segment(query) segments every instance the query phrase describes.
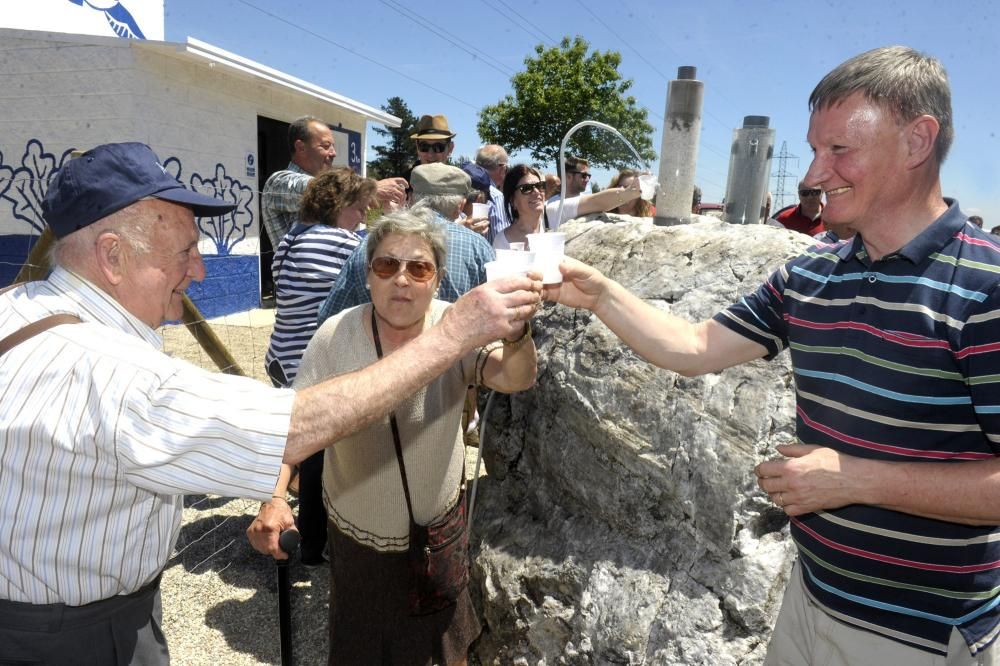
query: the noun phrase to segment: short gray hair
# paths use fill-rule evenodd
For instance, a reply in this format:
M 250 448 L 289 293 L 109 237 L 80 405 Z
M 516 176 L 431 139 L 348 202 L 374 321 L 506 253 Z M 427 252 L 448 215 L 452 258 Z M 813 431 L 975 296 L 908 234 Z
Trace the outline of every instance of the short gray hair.
M 148 254 L 151 250 L 150 238 L 153 231 L 153 225 L 144 213 L 146 207 L 141 203 L 153 197 L 147 197 L 109 215 L 93 224 L 78 230 L 56 241 L 49 250 L 50 265 L 63 267 L 68 269 L 81 268 L 89 249 L 102 233 L 111 232 L 123 239 L 135 255 Z
M 451 221 L 453 221 L 466 202 L 466 195 L 417 194 L 415 193 L 413 199 L 413 204 L 412 208 L 429 208 Z
M 476 164 L 488 170 L 493 170 L 500 166 L 501 161 L 508 159 L 506 151 L 501 146 L 494 144 L 488 144 L 481 147 L 477 152 L 475 159 Z
M 856 92 L 862 92 L 867 100 L 889 111 L 901 122 L 908 122 L 921 115 L 928 115 L 937 119 L 940 129 L 934 146 L 938 165 L 944 162 L 954 138 L 950 90 L 947 74 L 942 64 L 936 59 L 908 47 L 891 46 L 873 49 L 847 60 L 825 76 L 811 93 L 809 100 L 809 111 L 829 108 Z
M 411 235 L 416 236 L 428 243 L 433 252 L 438 279 L 443 277 L 447 255 L 446 236 L 443 225 L 432 210 L 425 208 L 413 208 L 387 214 L 378 219 L 369 229 L 366 241 L 366 264 L 370 265 L 381 242 L 388 236 L 394 234 Z

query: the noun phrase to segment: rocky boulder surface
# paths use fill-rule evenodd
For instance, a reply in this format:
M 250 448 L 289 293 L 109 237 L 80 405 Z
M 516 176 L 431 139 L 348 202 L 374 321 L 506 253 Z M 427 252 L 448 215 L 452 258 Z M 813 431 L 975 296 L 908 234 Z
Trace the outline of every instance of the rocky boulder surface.
M 484 457 L 489 475 L 480 480 L 474 518 L 472 591 L 487 626 L 474 651 L 481 664 L 525 665 L 581 664 L 761 664 L 794 554 L 785 516 L 756 486 L 753 467 L 776 454 L 775 444 L 794 441 L 794 394 L 787 354 L 693 379 L 654 367 L 630 350 L 591 313 L 549 304 L 536 318 L 534 335 L 539 354 L 538 382 L 532 390 L 511 396 L 497 395 L 484 427 Z M 706 218 L 688 226 L 654 227 L 648 219 L 605 216 L 566 225 L 568 254 L 597 268 L 652 304 L 689 320 L 704 320 L 758 286 L 769 273 L 812 243 L 808 237 L 767 226 L 737 226 Z

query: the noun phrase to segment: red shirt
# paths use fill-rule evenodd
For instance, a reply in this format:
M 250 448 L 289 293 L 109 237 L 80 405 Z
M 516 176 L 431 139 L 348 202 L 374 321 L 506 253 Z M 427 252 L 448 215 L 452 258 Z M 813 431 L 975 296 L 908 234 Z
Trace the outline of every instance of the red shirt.
M 786 228 L 790 230 L 813 236 L 824 231 L 821 215 L 814 220 L 802 213 L 801 205 L 787 207 L 775 214 L 774 218 Z

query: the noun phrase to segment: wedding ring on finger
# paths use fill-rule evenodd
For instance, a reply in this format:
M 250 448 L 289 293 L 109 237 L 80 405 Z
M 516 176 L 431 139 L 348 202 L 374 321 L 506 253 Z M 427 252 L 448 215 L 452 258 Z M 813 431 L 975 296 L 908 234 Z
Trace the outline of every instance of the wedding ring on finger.
M 783 498 L 783 494 L 784 493 L 780 492 L 777 495 L 777 504 L 778 506 L 783 508 L 784 506 Z

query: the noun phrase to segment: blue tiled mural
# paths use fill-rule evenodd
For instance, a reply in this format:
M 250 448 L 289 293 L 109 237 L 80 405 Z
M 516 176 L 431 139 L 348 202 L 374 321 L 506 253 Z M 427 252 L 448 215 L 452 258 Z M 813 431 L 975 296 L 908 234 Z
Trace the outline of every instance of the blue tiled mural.
M 223 216 L 195 219 L 201 232 L 214 243 L 216 254 L 205 255 L 206 279 L 199 285 L 193 285 L 189 292 L 193 300 L 207 318 L 245 310 L 259 305 L 259 259 L 257 254 L 233 254 L 234 246 L 246 239 L 255 222 L 254 189 L 228 174 L 226 164 L 216 163 L 212 178 L 194 172 L 186 181 L 188 187 L 233 203 L 238 207 L 233 212 Z M 40 139 L 30 139 L 18 160 L 8 162 L 7 156 L 0 150 L 0 216 L 8 206 L 14 221 L 14 232 L 0 236 L 0 287 L 11 283 L 27 257 L 34 242 L 45 228 L 41 210 L 41 204 L 50 181 L 75 149 L 68 148 L 59 153 L 47 152 Z M 164 160 L 164 168 L 181 182 L 185 182 L 182 163 L 176 156 Z

